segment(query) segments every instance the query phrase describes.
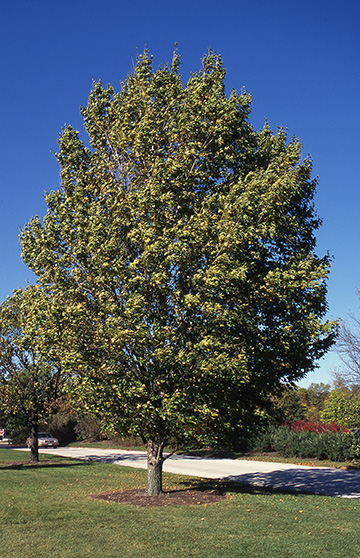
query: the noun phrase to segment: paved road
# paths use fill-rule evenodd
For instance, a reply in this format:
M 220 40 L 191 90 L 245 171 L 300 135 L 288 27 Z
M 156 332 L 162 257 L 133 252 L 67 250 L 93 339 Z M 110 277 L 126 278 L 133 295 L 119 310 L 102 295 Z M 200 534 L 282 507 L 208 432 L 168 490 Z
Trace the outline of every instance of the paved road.
M 348 498 L 360 498 L 360 471 L 343 470 L 319 467 L 310 467 L 288 464 L 242 460 L 228 459 L 204 458 L 189 456 L 173 455 L 164 462 L 164 471 L 180 474 L 205 478 L 230 480 L 262 487 L 267 487 Z M 118 450 L 111 450 L 88 448 L 66 448 L 40 449 L 40 453 L 49 453 L 62 456 L 93 461 L 98 461 L 139 468 L 146 469 L 147 465 L 145 452 Z

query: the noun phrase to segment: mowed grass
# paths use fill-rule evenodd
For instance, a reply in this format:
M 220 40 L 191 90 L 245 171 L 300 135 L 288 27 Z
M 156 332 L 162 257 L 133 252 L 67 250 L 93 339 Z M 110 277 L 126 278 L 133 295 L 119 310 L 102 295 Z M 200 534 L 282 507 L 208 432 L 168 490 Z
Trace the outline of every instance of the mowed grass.
M 100 558 L 154 558 L 194 558 L 275 557 L 308 558 L 316 557 L 347 558 L 358 557 L 360 545 L 359 513 L 360 501 L 310 495 L 290 494 L 233 485 L 227 485 L 228 498 L 215 504 L 207 505 L 143 508 L 91 499 L 90 495 L 110 491 L 145 487 L 146 471 L 113 465 L 52 458 L 41 462 L 39 466 L 29 466 L 27 453 L 0 448 L 0 558 L 81 558 L 85 557 Z M 165 489 L 196 487 L 199 480 L 164 474 Z

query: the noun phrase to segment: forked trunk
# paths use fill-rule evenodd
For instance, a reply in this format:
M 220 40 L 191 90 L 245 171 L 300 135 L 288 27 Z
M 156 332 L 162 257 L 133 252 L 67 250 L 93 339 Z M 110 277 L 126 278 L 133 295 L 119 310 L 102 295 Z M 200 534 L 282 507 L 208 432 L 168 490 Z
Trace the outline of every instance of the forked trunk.
M 146 493 L 150 496 L 159 496 L 162 492 L 162 472 L 164 459 L 163 454 L 164 443 L 152 440 L 149 440 L 146 445 L 147 449 L 147 486 Z
M 38 440 L 38 424 L 37 420 L 32 420 L 31 423 L 30 449 L 31 454 L 30 457 L 30 461 L 33 462 L 37 462 L 39 461 Z

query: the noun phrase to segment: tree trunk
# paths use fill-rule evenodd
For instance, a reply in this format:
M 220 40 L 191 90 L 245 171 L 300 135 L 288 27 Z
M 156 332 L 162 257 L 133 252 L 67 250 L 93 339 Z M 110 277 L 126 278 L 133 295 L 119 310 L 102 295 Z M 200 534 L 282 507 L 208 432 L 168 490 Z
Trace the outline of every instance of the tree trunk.
M 36 420 L 32 420 L 31 423 L 30 449 L 31 452 L 30 459 L 31 462 L 39 462 L 38 440 L 38 421 Z
M 164 443 L 152 440 L 149 440 L 146 445 L 147 449 L 147 487 L 146 491 L 147 495 L 152 496 L 159 496 L 162 492 L 162 472 L 164 459 L 163 458 L 163 453 Z

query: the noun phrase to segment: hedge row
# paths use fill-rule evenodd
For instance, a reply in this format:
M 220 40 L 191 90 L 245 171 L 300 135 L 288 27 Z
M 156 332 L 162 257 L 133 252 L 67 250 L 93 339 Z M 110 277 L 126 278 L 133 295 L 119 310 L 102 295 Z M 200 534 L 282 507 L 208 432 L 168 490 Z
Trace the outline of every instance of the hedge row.
M 266 430 L 257 438 L 254 450 L 265 452 L 274 451 L 278 452 L 285 457 L 295 457 L 325 459 L 333 461 L 341 461 L 358 459 L 360 456 L 360 440 L 358 436 L 351 432 L 331 431 L 315 431 L 300 429 L 295 430 L 286 425 L 277 427 L 271 426 Z

